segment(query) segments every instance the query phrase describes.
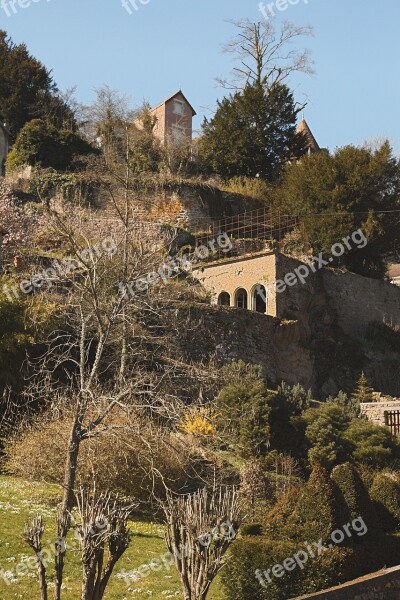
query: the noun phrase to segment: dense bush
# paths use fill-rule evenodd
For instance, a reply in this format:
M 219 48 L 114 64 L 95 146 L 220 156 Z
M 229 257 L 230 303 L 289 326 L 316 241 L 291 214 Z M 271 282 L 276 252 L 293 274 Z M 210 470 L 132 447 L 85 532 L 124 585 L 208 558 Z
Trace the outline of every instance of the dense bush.
M 374 478 L 370 493 L 372 499 L 375 503 L 376 509 L 381 523 L 386 531 L 400 531 L 400 477 L 398 473 L 384 472 L 378 472 Z
M 27 354 L 34 352 L 34 346 L 40 338 L 44 338 L 54 325 L 56 308 L 53 304 L 41 302 L 36 298 L 26 298 L 9 300 L 0 292 L 0 393 L 6 385 L 15 388 L 23 386 L 22 368 Z M 6 281 L 11 284 L 11 281 L 4 278 L 0 278 L 6 285 Z
M 356 462 L 370 465 L 376 467 L 381 467 L 387 465 L 400 454 L 400 445 L 392 440 L 391 434 L 390 430 L 372 423 L 363 419 L 354 419 L 348 426 L 343 436 L 353 447 L 352 456 Z
M 294 512 L 283 527 L 290 539 L 296 539 L 300 542 L 308 539 L 315 540 L 322 539 L 325 541 L 329 540 L 331 533 L 338 525 L 336 501 L 333 482 L 330 478 L 329 473 L 321 465 L 315 465 L 307 483 L 303 488 L 299 496 Z
M 337 466 L 331 476 L 319 465 L 315 466 L 307 484 L 291 491 L 279 500 L 275 506 L 266 516 L 262 534 L 249 536 L 253 529 L 246 530 L 243 538 L 238 540 L 231 550 L 231 558 L 223 574 L 223 582 L 228 600 L 239 598 L 247 600 L 284 600 L 300 595 L 315 592 L 356 578 L 384 567 L 398 564 L 400 557 L 400 539 L 384 534 L 377 521 L 372 502 L 367 490 L 358 472 L 350 463 Z M 274 576 L 273 566 L 284 564 L 285 559 L 289 559 L 304 551 L 298 561 L 304 561 L 303 569 L 299 563 L 291 570 L 275 569 L 279 576 Z M 340 545 L 331 546 L 332 536 L 336 529 L 342 530 L 347 523 L 351 523 L 350 533 Z M 388 493 L 391 500 L 391 510 L 400 505 L 396 493 Z M 322 541 L 326 551 L 318 552 L 314 546 L 318 540 Z M 397 479 L 393 474 L 386 474 L 384 485 Z M 353 521 L 361 516 L 363 528 L 357 527 Z
M 370 533 L 374 532 L 378 527 L 377 518 L 374 507 L 367 488 L 355 467 L 349 463 L 345 463 L 334 468 L 331 477 L 335 484 L 336 497 L 339 510 L 338 523 L 344 524 L 361 516 L 366 524 Z
M 391 438 L 390 431 L 361 418 L 354 418 L 348 405 L 342 405 L 337 402 L 329 402 L 317 408 L 312 408 L 306 411 L 299 419 L 306 424 L 305 435 L 309 447 L 308 454 L 309 461 L 317 461 L 329 468 L 350 459 L 357 464 L 366 464 L 376 468 L 388 465 L 391 461 L 399 456 L 400 445 Z
M 95 479 L 97 489 L 112 489 L 144 501 L 149 499 L 153 483 L 151 465 L 155 463 L 159 472 L 163 475 L 166 484 L 176 491 L 191 491 L 199 486 L 198 477 L 206 475 L 201 462 L 182 438 L 177 438 L 145 422 L 128 422 L 125 412 L 116 412 L 107 421 L 107 431 L 82 443 L 77 478 L 78 483 L 89 484 Z M 65 455 L 72 421 L 71 415 L 66 410 L 59 418 L 54 419 L 49 415 L 40 415 L 33 424 L 16 438 L 8 440 L 5 447 L 7 459 L 5 465 L 6 471 L 26 479 L 41 480 L 57 483 L 63 480 Z M 162 495 L 163 487 L 159 478 L 156 482 L 156 492 Z
M 227 600 L 277 600 L 285 600 L 301 592 L 301 588 L 296 581 L 299 576 L 298 570 L 289 572 L 281 579 L 273 578 L 271 583 L 266 582 L 266 587 L 262 586 L 256 576 L 256 570 L 264 571 L 271 568 L 276 564 L 281 564 L 286 558 L 294 555 L 298 550 L 297 544 L 287 541 L 273 541 L 260 537 L 246 537 L 239 540 L 232 546 L 230 559 L 223 572 L 222 580 Z
M 271 398 L 269 404 L 271 408 L 270 421 L 271 432 L 270 443 L 270 449 L 283 453 L 289 453 L 297 458 L 303 458 L 306 453 L 306 448 L 304 436 L 304 428 L 297 418 L 309 407 L 311 400 L 311 393 L 306 391 L 299 385 L 292 387 L 282 382 L 277 391 Z
M 57 170 L 63 171 L 69 168 L 75 156 L 82 156 L 97 152 L 94 147 L 74 132 L 65 130 L 59 130 L 43 121 L 39 119 L 34 119 L 25 125 L 18 136 L 12 150 L 7 159 L 7 167 L 12 171 L 27 165 L 32 166 L 39 166 L 45 168 L 51 167 Z

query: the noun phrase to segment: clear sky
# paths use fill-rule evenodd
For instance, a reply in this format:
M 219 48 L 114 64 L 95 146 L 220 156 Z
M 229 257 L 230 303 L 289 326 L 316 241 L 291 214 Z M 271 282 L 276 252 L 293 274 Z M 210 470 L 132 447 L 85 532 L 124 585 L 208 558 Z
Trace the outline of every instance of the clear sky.
M 8 32 L 15 42 L 25 42 L 32 54 L 53 70 L 54 78 L 62 90 L 77 84 L 77 99 L 86 103 L 94 99 L 94 89 L 104 84 L 132 97 L 133 104 L 139 105 L 144 98 L 156 104 L 181 87 L 199 114 L 194 125 L 199 128 L 203 115 L 210 116 L 215 108 L 217 98 L 225 94 L 215 83 L 215 76 L 228 74 L 232 66 L 230 57 L 221 53 L 221 46 L 235 31 L 229 20 L 245 17 L 255 20 L 263 18 L 258 9 L 259 0 L 136 0 L 138 8 L 130 16 L 119 0 L 17 0 L 16 13 L 8 17 L 4 9 L 0 9 L 0 27 Z M 298 25 L 313 25 L 315 37 L 303 43 L 312 51 L 316 73 L 313 77 L 303 75 L 294 77 L 290 82 L 298 101 L 309 100 L 306 117 L 320 145 L 332 149 L 349 143 L 360 144 L 367 140 L 389 137 L 397 154 L 400 154 L 400 0 L 300 0 L 297 5 L 289 6 L 285 12 L 276 11 L 276 24 L 286 19 Z

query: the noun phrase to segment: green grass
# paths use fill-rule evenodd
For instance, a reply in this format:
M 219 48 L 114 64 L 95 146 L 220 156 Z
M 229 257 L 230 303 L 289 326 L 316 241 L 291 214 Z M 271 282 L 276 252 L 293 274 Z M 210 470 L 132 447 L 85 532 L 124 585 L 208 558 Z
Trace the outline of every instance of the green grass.
M 0 576 L 0 600 L 20 598 L 27 600 L 40 600 L 35 568 L 28 569 L 27 560 L 32 558 L 32 552 L 23 539 L 24 522 L 39 514 L 43 515 L 46 526 L 43 547 L 50 550 L 55 540 L 55 518 L 56 506 L 60 496 L 60 488 L 57 486 L 25 481 L 10 477 L 0 477 L 0 573 L 12 570 L 14 574 L 13 582 L 9 585 Z M 157 523 L 134 521 L 130 524 L 133 535 L 130 547 L 117 565 L 105 596 L 107 600 L 140 600 L 172 598 L 179 599 L 183 598 L 176 571 L 174 566 L 150 572 L 148 576 L 127 583 L 117 575 L 124 571 L 129 573 L 166 553 L 163 525 Z M 65 571 L 63 600 L 77 600 L 80 596 L 80 571 L 79 554 L 73 533 L 71 539 L 73 547 L 68 554 L 68 561 Z M 209 600 L 223 600 L 223 595 L 217 581 L 210 591 Z M 49 561 L 49 598 L 52 597 L 53 574 L 51 561 Z M 25 565 L 25 570 L 16 575 L 17 565 Z

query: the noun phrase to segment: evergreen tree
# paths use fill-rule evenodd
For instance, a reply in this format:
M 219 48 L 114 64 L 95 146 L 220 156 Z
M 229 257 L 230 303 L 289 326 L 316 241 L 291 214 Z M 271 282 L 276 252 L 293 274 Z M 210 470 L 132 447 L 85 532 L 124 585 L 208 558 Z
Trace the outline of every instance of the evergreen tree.
M 304 240 L 312 246 L 314 253 L 325 252 L 332 256 L 332 246 L 361 229 L 366 239 L 357 244 L 351 242 L 351 247 L 341 256 L 334 259 L 332 266 L 345 266 L 352 271 L 365 276 L 380 278 L 386 273 L 387 255 L 398 253 L 398 233 L 400 222 L 399 204 L 400 192 L 400 163 L 394 156 L 388 141 L 376 148 L 348 146 L 338 149 L 333 155 L 326 151 L 317 152 L 295 164 L 287 165 L 280 184 L 270 190 L 269 198 L 274 208 L 295 215 L 302 215 L 302 233 Z
M 357 387 L 353 395 L 353 399 L 359 403 L 368 402 L 375 402 L 374 391 L 372 387 L 368 386 L 368 381 L 363 371 L 359 378 L 357 383 Z
M 42 63 L 30 55 L 25 44 L 15 45 L 4 30 L 0 30 L 0 107 L 13 138 L 15 140 L 21 128 L 29 121 L 35 118 L 42 118 L 58 128 L 75 126 L 72 112 L 60 95 L 51 74 Z
M 225 177 L 243 176 L 254 177 L 259 176 L 272 183 L 278 178 L 285 163 L 304 154 L 306 150 L 306 141 L 304 135 L 296 133 L 296 121 L 299 110 L 295 106 L 294 97 L 286 85 L 277 84 L 267 90 L 260 83 L 255 83 L 219 102 L 216 114 L 209 122 L 206 118 L 203 124 L 203 136 L 200 143 L 200 156 L 209 169 Z

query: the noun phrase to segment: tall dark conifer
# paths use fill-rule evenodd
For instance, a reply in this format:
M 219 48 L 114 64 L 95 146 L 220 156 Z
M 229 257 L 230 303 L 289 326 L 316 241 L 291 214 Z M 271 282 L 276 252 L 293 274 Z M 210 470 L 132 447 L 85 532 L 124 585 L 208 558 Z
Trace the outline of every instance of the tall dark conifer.
M 219 102 L 217 112 L 209 122 L 206 118 L 203 125 L 204 134 L 201 143 L 201 153 L 204 161 L 209 169 L 225 177 L 241 176 L 260 177 L 271 182 L 275 181 L 279 176 L 285 163 L 292 159 L 297 158 L 306 152 L 307 142 L 303 135 L 296 133 L 296 124 L 298 112 L 293 96 L 286 85 L 277 84 L 266 90 L 260 83 L 255 83 Z

